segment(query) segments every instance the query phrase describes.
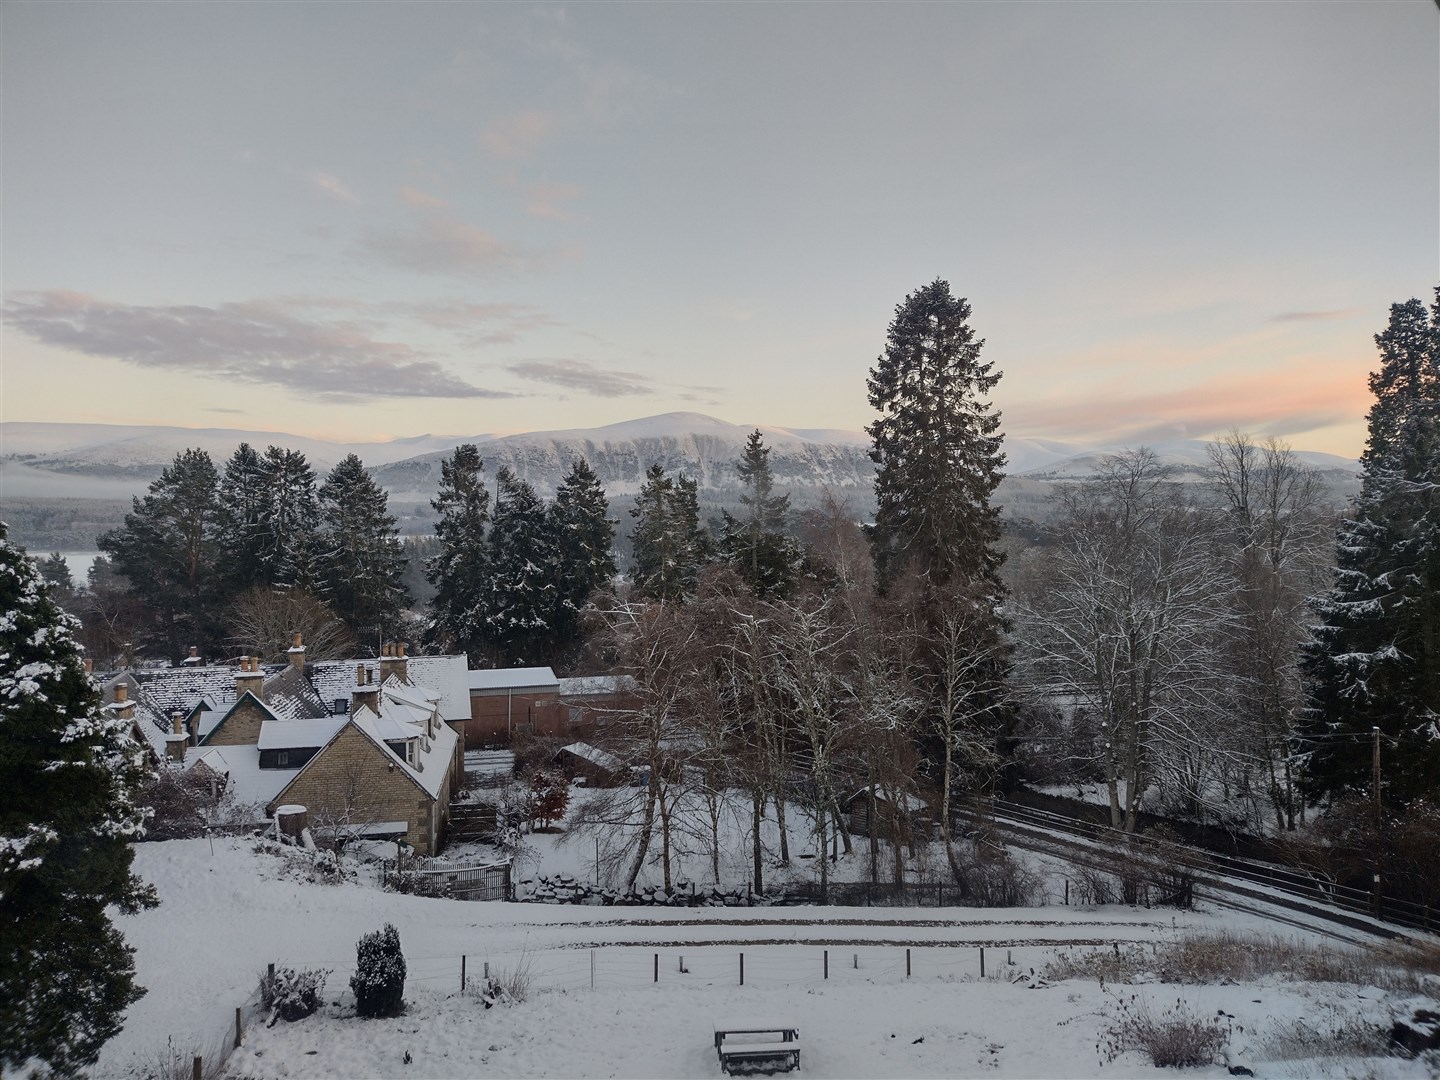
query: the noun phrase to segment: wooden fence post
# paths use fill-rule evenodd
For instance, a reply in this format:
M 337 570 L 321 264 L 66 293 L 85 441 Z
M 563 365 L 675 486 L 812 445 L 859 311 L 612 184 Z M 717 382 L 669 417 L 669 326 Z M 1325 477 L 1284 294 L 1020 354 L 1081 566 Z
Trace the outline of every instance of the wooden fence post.
M 460 971 L 460 988 L 462 995 L 466 988 L 466 967 L 467 957 L 462 953 Z
M 653 981 L 658 984 L 659 963 L 658 952 L 654 954 L 654 970 Z
M 825 949 L 823 955 L 823 978 L 828 980 L 828 949 Z
M 195 1055 L 192 1064 L 192 1080 L 203 1080 L 203 1058 L 199 1055 Z
M 744 955 L 742 951 L 739 955 L 739 983 L 742 987 L 744 984 Z
M 984 947 L 982 946 L 979 951 L 980 971 L 980 976 L 983 980 L 985 976 L 985 958 Z
M 905 952 L 906 954 L 906 976 L 907 978 L 911 977 L 912 970 L 911 959 L 911 949 L 907 947 Z
M 235 1048 L 239 1048 L 242 1043 L 243 1034 L 242 1011 L 242 1007 L 236 1007 L 235 1012 L 235 1033 L 234 1044 Z

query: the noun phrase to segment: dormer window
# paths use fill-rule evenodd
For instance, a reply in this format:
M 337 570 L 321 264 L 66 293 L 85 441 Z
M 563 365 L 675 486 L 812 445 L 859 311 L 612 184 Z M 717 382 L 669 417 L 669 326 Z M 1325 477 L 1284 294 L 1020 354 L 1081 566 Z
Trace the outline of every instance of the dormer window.
M 290 753 L 286 750 L 281 750 L 277 752 L 277 767 L 283 768 L 288 766 L 290 762 Z

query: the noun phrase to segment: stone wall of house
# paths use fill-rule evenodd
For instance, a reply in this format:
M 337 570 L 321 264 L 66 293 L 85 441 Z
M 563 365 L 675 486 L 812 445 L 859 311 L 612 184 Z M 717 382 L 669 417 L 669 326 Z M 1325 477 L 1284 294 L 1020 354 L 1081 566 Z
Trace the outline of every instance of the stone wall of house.
M 252 699 L 239 702 L 206 741 L 207 745 L 230 745 L 253 744 L 258 743 L 262 721 L 272 717 Z
M 347 817 L 351 825 L 405 820 L 409 827 L 406 838 L 419 854 L 433 854 L 432 846 L 434 803 L 406 772 L 360 731 L 349 725 L 277 797 L 268 809 L 272 813 L 274 805 L 289 803 L 307 806 L 312 823 Z

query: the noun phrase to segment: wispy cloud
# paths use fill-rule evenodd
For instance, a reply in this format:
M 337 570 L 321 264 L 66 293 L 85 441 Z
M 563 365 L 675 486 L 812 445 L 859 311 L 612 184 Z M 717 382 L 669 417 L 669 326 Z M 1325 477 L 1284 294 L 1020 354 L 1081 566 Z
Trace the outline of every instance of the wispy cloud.
M 359 206 L 362 200 L 344 184 L 340 179 L 329 173 L 317 170 L 307 174 L 307 178 L 314 189 L 334 200 L 352 206 Z
M 1347 308 L 1331 310 L 1283 312 L 1271 316 L 1267 321 L 1280 323 L 1287 322 L 1300 322 L 1341 320 L 1353 318 L 1363 313 L 1361 308 Z
M 372 233 L 362 241 L 365 250 L 391 264 L 422 273 L 467 276 L 494 274 L 499 271 L 523 268 L 537 262 L 535 258 L 480 227 L 467 223 L 448 211 L 436 210 L 422 214 L 412 227 L 404 230 Z
M 1206 437 L 1231 427 L 1277 435 L 1296 434 L 1329 426 L 1363 413 L 1366 391 L 1363 377 L 1342 367 L 1326 368 L 1309 363 L 1299 363 L 1282 369 L 1243 376 L 1231 374 L 1186 386 L 1148 392 L 1128 392 L 1111 387 L 1084 394 L 1066 396 L 1063 402 L 1017 403 L 1006 409 L 1006 429 L 1026 434 L 1130 444 L 1151 440 Z
M 448 209 L 451 204 L 447 201 L 410 185 L 404 185 L 399 190 L 400 199 L 406 205 L 419 208 L 440 209 Z
M 7 323 L 28 336 L 49 345 L 145 367 L 245 383 L 269 385 L 330 401 L 379 400 L 398 397 L 504 398 L 515 394 L 478 388 L 458 378 L 408 344 L 378 340 L 370 329 L 354 321 L 308 318 L 283 303 L 256 301 L 216 305 L 143 306 L 114 303 L 76 292 L 50 291 L 14 295 L 3 305 Z
M 636 373 L 603 369 L 587 361 L 559 359 L 532 359 L 508 365 L 506 370 L 519 378 L 561 387 L 600 397 L 644 396 L 652 392 L 652 387 L 643 375 Z
M 583 193 L 579 185 L 560 183 L 541 183 L 527 185 L 524 190 L 525 208 L 531 216 L 547 220 L 568 221 L 575 220 L 576 215 L 564 204 L 577 198 Z
M 480 135 L 481 145 L 492 155 L 505 161 L 516 161 L 530 158 L 557 133 L 561 126 L 560 116 L 552 111 L 534 108 L 525 108 L 499 118 L 490 124 Z

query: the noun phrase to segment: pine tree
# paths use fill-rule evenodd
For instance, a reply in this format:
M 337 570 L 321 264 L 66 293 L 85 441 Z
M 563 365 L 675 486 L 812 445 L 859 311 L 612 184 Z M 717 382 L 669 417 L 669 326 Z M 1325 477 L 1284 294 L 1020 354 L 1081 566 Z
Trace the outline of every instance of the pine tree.
M 0 695 L 0 1071 L 17 1074 L 35 1059 L 58 1075 L 71 1075 L 94 1063 L 104 1043 L 119 1030 L 125 1009 L 145 992 L 134 985 L 133 953 L 106 914 L 110 904 L 126 915 L 155 903 L 152 891 L 131 874 L 132 841 L 143 832 L 144 815 L 131 800 L 138 780 L 129 722 L 105 717 L 96 687 L 86 673 L 73 635 L 77 624 L 55 606 L 34 566 L 0 527 Z
M 467 653 L 478 649 L 485 633 L 479 622 L 480 603 L 489 575 L 487 534 L 490 496 L 483 479 L 483 462 L 475 444 L 462 444 L 441 465 L 441 481 L 436 497 L 431 503 L 437 514 L 435 530 L 440 552 L 426 565 L 426 577 L 437 590 L 429 605 L 431 620 L 428 635 L 431 644 L 447 649 L 458 649 Z
M 193 644 L 202 644 L 217 639 L 215 575 L 218 476 L 207 452 L 195 448 L 179 454 L 142 499 L 136 497 L 122 527 L 100 536 L 98 546 L 112 558 L 115 570 L 126 578 L 131 592 L 141 600 L 149 617 L 145 631 L 146 643 L 177 659 Z
M 937 587 L 981 579 L 998 583 L 1000 511 L 990 503 L 1005 464 L 998 418 L 986 396 L 1002 376 L 978 358 L 983 345 L 967 323 L 972 310 L 965 299 L 952 297 L 948 283 L 938 279 L 905 298 L 889 327 L 885 352 L 877 361 L 868 379 L 869 401 L 882 415 L 866 428 L 875 443 L 870 457 L 880 466 L 876 480 L 877 511 L 871 538 L 879 585 L 887 589 L 906 569 Z
M 1381 357 L 1381 368 L 1369 377 L 1376 399 L 1368 415 L 1369 437 L 1362 459 L 1362 489 L 1352 513 L 1339 527 L 1334 586 L 1315 605 L 1323 620 L 1305 660 L 1311 683 L 1311 703 L 1305 719 L 1306 789 L 1311 798 L 1364 790 L 1370 785 L 1373 727 L 1382 732 L 1382 793 L 1398 805 L 1440 789 L 1440 291 L 1428 314 L 1420 299 L 1392 306 L 1389 327 L 1375 338 Z
M 663 600 L 683 600 L 693 593 L 701 566 L 712 556 L 713 542 L 699 520 L 697 481 L 682 476 L 671 478 L 657 462 L 650 467 L 631 513 L 636 520 L 632 535 L 632 579 L 636 593 L 641 597 Z
M 789 496 L 773 494 L 773 476 L 769 461 L 770 449 L 765 446 L 761 432 L 757 428 L 749 437 L 742 457 L 735 466 L 744 488 L 740 501 L 747 511 L 738 519 L 725 510 L 719 548 L 721 557 L 732 565 L 759 597 L 787 596 L 795 584 L 802 556 L 799 545 L 785 531 L 789 510 Z
M 321 573 L 330 607 L 362 639 L 375 627 L 394 626 L 408 601 L 402 582 L 406 561 L 396 528 L 396 518 L 388 512 L 388 496 L 365 469 L 358 455 L 349 454 L 335 466 L 318 492 L 322 525 L 320 548 Z
M 266 584 L 294 586 L 322 594 L 325 582 L 319 560 L 320 546 L 318 541 L 319 515 L 315 473 L 303 453 L 271 445 L 261 460 L 262 484 L 266 496 L 259 556 Z
M 219 509 L 217 519 L 217 574 L 221 589 L 226 596 L 235 596 L 259 584 L 268 584 L 263 556 L 266 533 L 266 517 L 269 507 L 265 470 L 259 452 L 243 441 L 226 463 L 219 484 Z
M 550 535 L 555 545 L 555 611 L 552 622 L 556 644 L 562 646 L 571 643 L 580 635 L 579 613 L 592 593 L 610 585 L 616 574 L 613 546 L 614 521 L 608 517 L 608 501 L 595 473 L 583 458 L 578 458 L 557 490 L 556 496 L 548 511 Z
M 496 504 L 489 540 L 490 579 L 482 601 L 485 635 L 498 660 L 505 664 L 533 664 L 549 656 L 555 647 L 551 619 L 555 607 L 555 585 L 552 579 L 555 554 L 544 505 L 528 483 L 516 478 L 507 467 L 498 472 Z

